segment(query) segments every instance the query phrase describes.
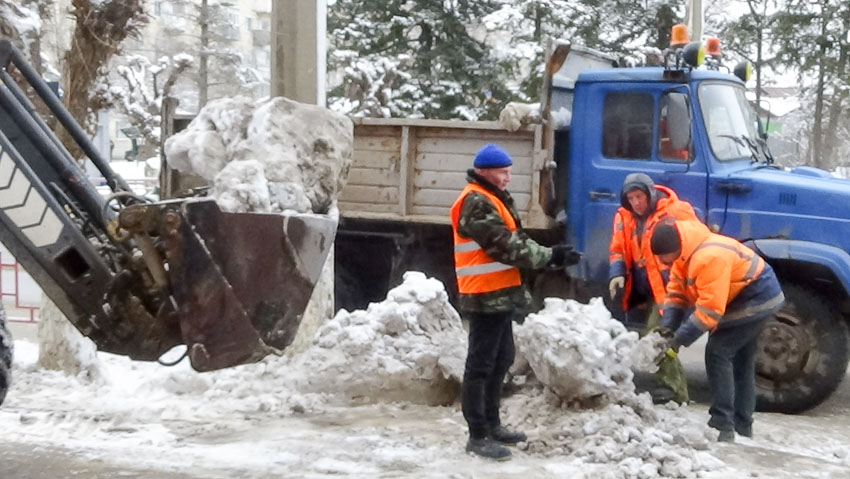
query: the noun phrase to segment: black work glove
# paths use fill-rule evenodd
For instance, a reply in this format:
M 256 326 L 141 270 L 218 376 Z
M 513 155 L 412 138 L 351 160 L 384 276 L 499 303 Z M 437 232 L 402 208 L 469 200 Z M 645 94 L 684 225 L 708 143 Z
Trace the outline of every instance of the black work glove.
M 668 357 L 672 358 L 676 358 L 678 356 L 678 352 L 681 345 L 678 340 L 674 337 L 669 337 L 663 347 L 661 353 L 656 357 L 655 362 L 656 365 L 660 365 Z
M 664 338 L 669 339 L 667 340 L 674 338 L 675 331 L 671 328 L 663 326 L 657 329 L 657 333 Z
M 577 264 L 580 261 L 582 254 L 574 250 L 573 246 L 569 245 L 559 244 L 552 247 L 552 256 L 547 266 L 554 268 L 561 268 Z

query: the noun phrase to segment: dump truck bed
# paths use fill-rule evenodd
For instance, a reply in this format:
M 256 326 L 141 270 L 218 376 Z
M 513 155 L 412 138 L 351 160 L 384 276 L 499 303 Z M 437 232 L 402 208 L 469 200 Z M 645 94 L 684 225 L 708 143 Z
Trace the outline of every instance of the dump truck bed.
M 477 150 L 489 143 L 498 143 L 513 157 L 512 181 L 508 188 L 515 200 L 525 228 L 547 228 L 548 220 L 540 205 L 541 185 L 541 174 L 546 158 L 546 151 L 543 147 L 543 125 L 527 125 L 514 132 L 506 131 L 498 122 L 361 118 L 354 120 L 355 151 L 348 181 L 340 196 L 339 205 L 342 216 L 347 218 L 380 219 L 399 221 L 448 224 L 450 206 L 466 184 L 466 173 Z

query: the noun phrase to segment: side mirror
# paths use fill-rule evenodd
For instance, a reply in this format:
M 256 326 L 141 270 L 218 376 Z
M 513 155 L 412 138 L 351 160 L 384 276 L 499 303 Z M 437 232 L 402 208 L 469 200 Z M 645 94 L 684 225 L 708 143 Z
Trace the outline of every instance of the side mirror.
M 689 148 L 691 139 L 691 122 L 686 95 L 682 93 L 672 92 L 668 94 L 667 116 L 668 115 L 667 123 L 668 135 L 673 149 L 685 149 Z

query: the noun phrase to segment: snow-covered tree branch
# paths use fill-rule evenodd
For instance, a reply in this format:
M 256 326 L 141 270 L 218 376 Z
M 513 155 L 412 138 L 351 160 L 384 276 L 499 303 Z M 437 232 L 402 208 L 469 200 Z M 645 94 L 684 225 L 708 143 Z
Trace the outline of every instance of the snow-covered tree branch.
M 160 142 L 160 126 L 163 101 L 170 96 L 177 80 L 193 63 L 193 56 L 186 54 L 178 54 L 172 57 L 163 56 L 153 65 L 145 56 L 135 55 L 126 57 L 126 64 L 117 67 L 117 73 L 123 81 L 123 85 L 114 84 L 105 88 L 107 97 L 123 113 L 127 115 L 132 125 L 138 129 L 146 144 L 156 148 Z

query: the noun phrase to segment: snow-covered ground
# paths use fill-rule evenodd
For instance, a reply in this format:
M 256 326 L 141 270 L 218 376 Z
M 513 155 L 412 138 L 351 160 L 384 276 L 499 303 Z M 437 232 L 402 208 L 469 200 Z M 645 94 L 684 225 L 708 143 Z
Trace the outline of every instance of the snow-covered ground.
M 17 340 L 13 386 L 0 412 L 0 427 L 4 432 L 0 447 L 0 476 L 5 477 L 171 477 L 538 477 L 605 478 L 684 477 L 726 478 L 749 477 L 850 477 L 850 441 L 845 437 L 850 421 L 850 387 L 846 382 L 830 403 L 800 417 L 757 413 L 754 440 L 741 438 L 733 445 L 719 445 L 706 427 L 707 407 L 703 402 L 684 407 L 650 406 L 647 395 L 635 395 L 629 385 L 630 373 L 614 363 L 624 361 L 623 349 L 634 347 L 637 338 L 617 328 L 598 300 L 588 305 L 554 299 L 515 330 L 520 350 L 545 344 L 549 354 L 526 354 L 530 367 L 547 378 L 525 381 L 517 393 L 503 401 L 503 422 L 529 432 L 529 441 L 514 450 L 514 458 L 506 463 L 491 462 L 465 454 L 466 428 L 457 402 L 429 407 L 435 398 L 422 394 L 422 381 L 433 381 L 445 390 L 458 378 L 458 348 L 463 349 L 464 334 L 438 283 L 413 273 L 383 301 L 365 311 L 341 312 L 318 331 L 313 347 L 298 355 L 269 358 L 259 363 L 211 373 L 197 374 L 185 362 L 170 368 L 98 352 L 101 375 L 76 377 L 36 368 L 37 345 L 25 340 Z M 689 373 L 696 379 L 701 367 L 698 349 L 690 352 Z M 58 455 L 67 458 L 68 471 L 41 467 Z M 562 391 L 570 381 L 578 381 L 582 387 Z M 692 395 L 699 398 L 701 386 L 698 380 Z

